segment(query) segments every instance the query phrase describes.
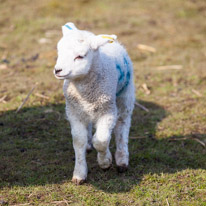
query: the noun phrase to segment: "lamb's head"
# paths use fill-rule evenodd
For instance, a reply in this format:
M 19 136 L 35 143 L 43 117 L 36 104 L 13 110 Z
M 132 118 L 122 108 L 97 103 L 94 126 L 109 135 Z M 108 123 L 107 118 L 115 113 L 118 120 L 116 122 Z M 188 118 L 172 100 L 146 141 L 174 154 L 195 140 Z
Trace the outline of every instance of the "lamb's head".
M 62 27 L 63 36 L 58 43 L 57 48 L 58 52 L 58 56 L 54 71 L 54 74 L 57 79 L 74 79 L 84 77 L 89 71 L 91 67 L 95 53 L 99 47 L 109 42 L 110 43 L 116 39 L 116 35 L 97 35 L 97 36 L 92 33 L 86 31 L 78 30 L 73 23 L 68 23 Z

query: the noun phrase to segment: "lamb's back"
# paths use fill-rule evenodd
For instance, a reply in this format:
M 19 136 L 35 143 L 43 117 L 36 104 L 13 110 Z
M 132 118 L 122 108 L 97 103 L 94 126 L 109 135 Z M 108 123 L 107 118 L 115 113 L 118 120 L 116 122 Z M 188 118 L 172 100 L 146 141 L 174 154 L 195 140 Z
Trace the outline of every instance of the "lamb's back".
M 119 43 L 118 42 L 114 42 L 114 43 L 104 45 L 100 50 L 102 60 L 105 70 L 107 70 L 109 78 L 111 78 L 111 82 L 116 82 L 117 86 L 116 87 L 116 96 L 120 96 L 131 82 L 133 82 L 133 68 L 132 63 L 125 48 Z M 112 80 L 116 79 L 118 80 L 116 81 L 112 81 Z

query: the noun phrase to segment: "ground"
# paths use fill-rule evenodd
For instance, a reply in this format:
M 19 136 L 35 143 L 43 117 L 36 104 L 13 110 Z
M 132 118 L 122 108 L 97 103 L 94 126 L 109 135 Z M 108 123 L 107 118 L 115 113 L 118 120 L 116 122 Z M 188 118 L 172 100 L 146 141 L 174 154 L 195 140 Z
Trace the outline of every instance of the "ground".
M 202 205 L 206 205 L 206 92 L 205 88 L 206 80 L 206 73 L 205 69 L 206 61 L 206 4 L 204 0 L 158 0 L 154 1 L 148 0 L 120 0 L 116 1 L 102 0 L 82 0 L 76 1 L 38 0 L 32 1 L 26 0 L 12 1 L 0 0 L 0 173 L 0 205 L 168 205 Z M 64 107 L 64 98 L 62 92 L 62 81 L 57 80 L 52 73 L 56 58 L 56 44 L 61 36 L 61 26 L 68 21 L 74 22 L 81 29 L 86 29 L 98 34 L 103 33 L 116 34 L 120 42 L 124 44 L 133 61 L 135 74 L 136 96 L 139 103 L 147 108 L 149 112 L 143 110 L 136 105 L 133 117 L 129 143 L 130 157 L 130 168 L 125 174 L 117 174 L 114 162 L 111 169 L 105 172 L 98 167 L 95 150 L 87 155 L 89 171 L 87 183 L 80 186 L 74 185 L 71 181 L 74 164 L 74 154 L 69 123 L 65 120 Z M 34 89 L 28 100 L 17 114 L 16 111 L 33 87 Z M 138 47 L 139 43 L 153 47 L 152 52 Z M 114 155 L 115 149 L 113 139 L 110 146 Z

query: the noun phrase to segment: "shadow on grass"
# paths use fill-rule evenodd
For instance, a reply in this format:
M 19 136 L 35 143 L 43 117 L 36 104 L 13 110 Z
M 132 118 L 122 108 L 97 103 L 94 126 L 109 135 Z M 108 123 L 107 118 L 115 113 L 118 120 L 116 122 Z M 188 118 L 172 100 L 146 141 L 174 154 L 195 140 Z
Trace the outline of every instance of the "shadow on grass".
M 50 105 L 40 107 L 35 107 L 22 109 L 20 113 L 16 114 L 15 111 L 8 111 L 1 114 L 0 121 L 0 187 L 19 185 L 19 186 L 40 185 L 55 183 L 59 183 L 71 180 L 74 164 L 74 155 L 70 130 L 68 122 L 64 118 L 64 104 Z M 160 106 L 150 102 L 139 102 L 151 110 L 148 113 L 135 107 L 130 135 L 132 137 L 139 137 L 130 139 L 129 147 L 130 153 L 130 166 L 128 171 L 123 174 L 118 174 L 115 167 L 114 161 L 111 169 L 106 172 L 102 171 L 98 166 L 96 159 L 96 150 L 86 156 L 89 169 L 88 180 L 88 184 L 92 184 L 97 188 L 111 193 L 126 192 L 139 183 L 144 175 L 149 173 L 153 174 L 168 173 L 172 173 L 183 170 L 187 168 L 206 168 L 206 161 L 205 150 L 198 144 L 188 140 L 186 141 L 171 142 L 166 139 L 155 139 L 156 126 L 161 120 L 167 116 L 167 112 Z M 114 141 L 113 139 L 110 145 L 113 155 L 115 150 Z

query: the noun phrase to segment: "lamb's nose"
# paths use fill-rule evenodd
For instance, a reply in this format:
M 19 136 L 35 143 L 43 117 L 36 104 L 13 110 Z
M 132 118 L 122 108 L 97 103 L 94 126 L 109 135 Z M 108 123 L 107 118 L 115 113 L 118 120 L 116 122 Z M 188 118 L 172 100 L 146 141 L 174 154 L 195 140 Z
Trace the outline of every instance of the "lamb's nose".
M 61 72 L 63 70 L 61 69 L 55 69 L 55 74 L 57 74 Z

